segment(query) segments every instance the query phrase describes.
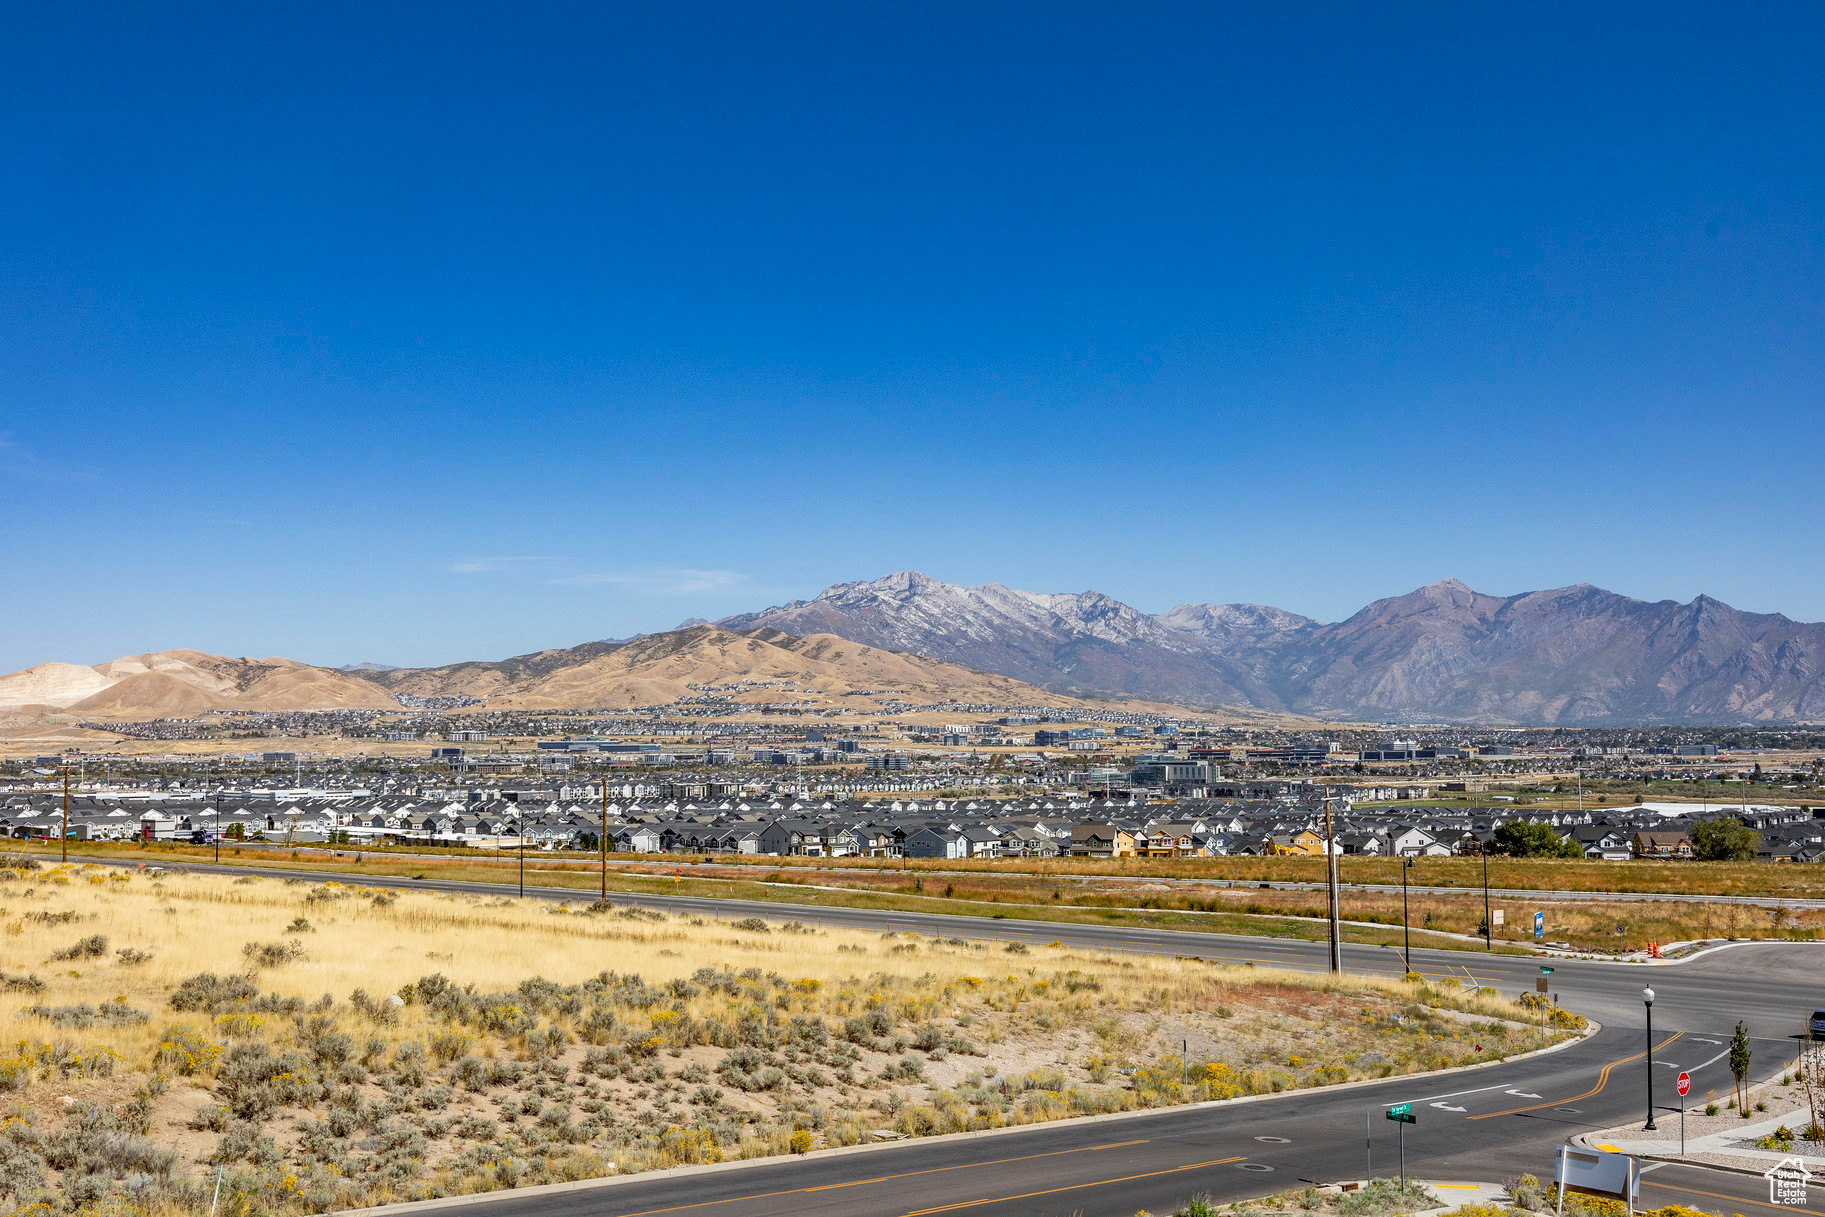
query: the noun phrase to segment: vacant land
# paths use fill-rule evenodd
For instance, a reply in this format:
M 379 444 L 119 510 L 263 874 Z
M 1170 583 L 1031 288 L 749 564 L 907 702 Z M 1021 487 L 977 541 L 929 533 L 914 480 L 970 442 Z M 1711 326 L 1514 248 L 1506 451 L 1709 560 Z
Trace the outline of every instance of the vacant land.
M 1780 897 L 1816 897 L 1820 884 L 1817 874 L 1806 866 L 1760 862 L 1741 863 L 1637 860 L 1616 863 L 1592 859 L 1538 859 L 1491 857 L 1487 868 L 1491 888 L 1541 891 L 1628 892 L 1681 896 L 1705 894 Z M 716 863 L 754 867 L 807 866 L 830 871 L 938 872 L 1029 875 L 1062 879 L 1101 876 L 1140 877 L 1183 882 L 1294 883 L 1324 884 L 1326 877 L 1323 857 L 1126 858 L 950 860 L 943 859 L 791 858 L 715 855 Z M 1408 878 L 1412 885 L 1456 887 L 1481 892 L 1484 879 L 1483 860 L 1471 856 L 1418 859 Z M 1354 857 L 1339 858 L 1339 881 L 1359 885 L 1400 885 L 1402 873 L 1397 859 Z
M 1127 911 L 1131 915 L 1197 914 L 1177 919 L 1173 927 L 1259 933 L 1263 924 L 1287 925 L 1283 918 L 1305 919 L 1304 935 L 1321 938 L 1324 927 L 1309 925 L 1327 917 L 1325 893 L 1319 887 L 1268 888 L 1256 883 L 1221 884 L 1083 877 L 1067 880 L 973 872 L 931 877 L 880 870 L 813 872 L 792 869 L 762 870 L 757 877 L 787 890 L 799 884 L 898 894 L 916 909 L 933 900 L 1007 906 L 1010 915 L 1056 917 L 1063 910 Z M 1531 942 L 1532 913 L 1545 912 L 1551 940 L 1594 952 L 1639 951 L 1650 941 L 1660 944 L 1708 939 L 1771 939 L 1813 941 L 1825 936 L 1825 909 L 1795 909 L 1698 900 L 1637 901 L 1500 897 L 1490 903 L 1507 913 L 1505 924 L 1492 927 L 1491 942 L 1515 950 Z M 1468 944 L 1434 935 L 1481 936 L 1486 906 L 1481 892 L 1420 892 L 1406 897 L 1395 887 L 1389 890 L 1346 889 L 1341 898 L 1342 916 L 1353 923 L 1351 938 L 1358 941 L 1392 941 L 1393 935 L 1367 926 L 1398 927 L 1408 918 L 1424 946 L 1464 947 Z M 752 869 L 700 863 L 687 869 L 656 863 L 623 865 L 621 873 L 736 878 L 755 875 Z
M 809 868 L 824 872 L 1022 875 L 1064 880 L 1104 877 L 1144 878 L 1181 883 L 1325 883 L 1323 857 L 973 859 L 825 858 L 717 854 L 708 856 L 717 865 L 756 869 Z M 1816 898 L 1821 881 L 1809 866 L 1763 862 L 1627 861 L 1490 857 L 1487 870 L 1490 888 L 1537 891 L 1624 892 L 1677 896 L 1710 895 Z M 1480 892 L 1485 878 L 1482 858 L 1456 856 L 1418 859 L 1408 878 L 1411 885 L 1453 887 Z M 1339 858 L 1339 879 L 1347 885 L 1400 885 L 1401 872 L 1398 860 L 1352 856 Z M 611 863 L 691 863 L 703 855 L 611 855 Z M 444 853 L 474 858 L 476 849 L 429 850 L 417 846 L 366 851 L 374 855 Z M 545 857 L 593 868 L 597 858 L 585 852 Z
M 1528 1013 L 1489 991 L 1299 977 L 1185 961 L 815 930 L 789 923 L 691 921 L 623 907 L 574 912 L 502 898 L 364 891 L 335 884 L 49 866 L 23 859 L 0 871 L 0 1014 L 17 1044 L 0 1069 L 10 1113 L 0 1124 L 0 1191 L 5 1201 L 156 1214 L 205 1211 L 220 1166 L 225 1214 L 304 1212 L 693 1163 L 1297 1088 L 1481 1060 L 1535 1048 L 1566 1029 L 1535 1030 Z
M 1073 924 L 1111 924 L 1308 939 L 1323 938 L 1324 928 L 1293 916 L 1199 910 L 1183 902 L 1151 908 L 1113 908 L 1094 902 L 1084 906 L 1049 899 L 1049 884 L 1030 901 L 1007 899 L 992 893 L 983 899 L 942 895 L 942 885 L 920 892 L 909 882 L 902 885 L 861 882 L 851 886 L 814 886 L 761 871 L 741 870 L 726 878 L 696 867 L 688 877 L 648 856 L 649 862 L 610 870 L 610 894 L 661 892 L 674 895 L 740 899 L 790 905 L 920 911 L 989 918 L 1017 917 Z M 488 883 L 516 892 L 520 866 L 517 855 L 463 851 L 440 856 L 420 857 L 305 848 L 229 847 L 221 852 L 224 865 L 313 872 L 328 878 L 342 875 Z M 573 853 L 533 851 L 524 864 L 527 885 L 587 893 L 599 890 L 599 869 Z M 213 857 L 206 848 L 118 843 L 72 849 L 72 856 L 126 858 L 150 862 L 206 861 Z M 1392 946 L 1403 938 L 1399 928 L 1345 925 L 1347 940 Z M 1463 946 L 1461 941 L 1417 930 L 1412 934 L 1416 945 Z M 56 856 L 53 848 L 39 856 Z
M 625 854 L 611 855 L 610 892 L 658 892 L 820 906 L 840 906 L 1314 939 L 1324 938 L 1325 897 L 1321 889 L 1264 888 L 1265 880 L 1198 880 L 1076 873 L 1041 875 L 979 864 L 955 871 L 935 867 L 817 866 L 817 859 L 767 859 L 757 864 L 718 854 L 713 861 Z M 1825 910 L 1767 907 L 1691 898 L 1648 901 L 1498 896 L 1491 903 L 1507 915 L 1491 936 L 1498 952 L 1530 949 L 1532 913 L 1543 911 L 1550 941 L 1593 952 L 1637 952 L 1656 944 L 1729 939 L 1818 940 L 1825 937 Z M 1397 884 L 1389 890 L 1346 889 L 1341 903 L 1347 941 L 1387 945 L 1402 943 L 1404 916 L 1417 946 L 1480 950 L 1485 905 L 1480 888 L 1459 892 L 1414 892 L 1404 903 Z M 520 858 L 470 851 L 411 856 L 391 851 L 227 847 L 222 861 L 250 866 L 517 885 Z M 597 859 L 575 853 L 534 851 L 525 860 L 528 884 L 591 891 L 600 884 Z M 1654 882 L 1663 870 L 1682 870 L 1723 885 L 1735 871 L 1780 872 L 1781 877 L 1811 878 L 1810 867 L 1772 864 L 1647 863 L 1611 864 L 1573 861 L 1551 864 L 1563 868 L 1635 869 Z M 183 845 L 125 843 L 77 847 L 72 853 L 146 860 L 210 860 L 211 850 Z M 1200 860 L 1207 870 L 1269 862 L 1301 864 L 1278 869 L 1303 881 L 1322 874 L 1322 860 L 1220 860 Z M 1475 860 L 1429 859 L 1414 869 L 1427 885 Z

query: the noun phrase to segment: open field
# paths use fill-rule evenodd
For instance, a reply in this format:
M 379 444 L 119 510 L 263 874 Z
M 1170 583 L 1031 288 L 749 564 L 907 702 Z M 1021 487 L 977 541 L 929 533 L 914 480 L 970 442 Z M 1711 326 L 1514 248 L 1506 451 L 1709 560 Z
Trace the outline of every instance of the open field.
M 1323 857 L 962 859 L 786 858 L 731 854 L 646 856 L 654 864 L 707 861 L 717 866 L 767 871 L 783 869 L 812 870 L 832 875 L 863 871 L 886 875 L 957 874 L 1000 878 L 1030 876 L 1048 880 L 1093 882 L 1096 878 L 1149 879 L 1206 890 L 1231 884 L 1325 884 L 1326 870 Z M 1825 887 L 1825 879 L 1808 866 L 1785 864 L 1636 860 L 1615 863 L 1591 859 L 1529 859 L 1492 856 L 1488 861 L 1488 885 L 1493 889 L 1663 894 L 1672 896 L 1713 895 L 1813 898 Z M 1460 888 L 1482 892 L 1484 860 L 1472 857 L 1418 858 L 1408 876 L 1412 886 Z M 1401 885 L 1401 868 L 1397 860 L 1350 856 L 1338 858 L 1339 882 L 1350 885 Z M 612 865 L 640 862 L 637 855 L 610 855 Z M 595 858 L 579 857 L 576 864 L 594 868 Z
M 225 1168 L 224 1213 L 291 1213 L 853 1143 L 1319 1085 L 1484 1060 L 1534 1048 L 1565 1031 L 1537 1031 L 1526 1012 L 1486 991 L 1288 975 L 1186 961 L 820 930 L 750 919 L 727 924 L 623 908 L 570 912 L 500 897 L 365 892 L 338 884 L 42 865 L 28 859 L 0 872 L 0 1012 L 17 1044 L 0 1068 L 11 1114 L 0 1126 L 0 1193 L 22 1203 L 46 1193 L 68 1210 L 163 1213 L 206 1211 L 216 1166 Z
M 1103 876 L 1204 884 L 1285 883 L 1324 884 L 1325 864 L 1323 857 L 970 859 L 777 857 L 735 854 L 693 855 L 610 854 L 611 864 L 672 865 L 708 860 L 719 866 L 761 871 L 782 869 L 893 874 L 1030 876 L 1069 881 Z M 1489 885 L 1495 889 L 1810 898 L 1820 895 L 1825 879 L 1809 866 L 1792 864 L 1634 860 L 1614 863 L 1590 859 L 1536 859 L 1493 856 L 1488 859 Z M 1409 876 L 1411 885 L 1482 890 L 1484 870 L 1480 857 L 1419 858 Z M 1339 878 L 1345 884 L 1399 886 L 1401 867 L 1393 858 L 1339 857 Z M 371 859 L 441 857 L 470 860 L 496 857 L 472 848 L 413 847 L 363 847 L 361 852 Z M 594 871 L 598 855 L 582 852 L 534 855 L 542 866 L 573 866 Z M 211 848 L 164 841 L 150 847 L 175 858 L 212 858 Z M 327 858 L 331 852 L 318 846 L 265 851 Z M 72 853 L 124 848 L 72 841 Z M 41 851 L 45 846 L 20 842 L 18 847 Z M 261 850 L 247 849 L 243 857 L 255 857 Z
M 773 868 L 717 862 L 684 866 L 648 855 L 611 855 L 610 893 L 656 892 L 806 905 L 883 909 L 1315 939 L 1324 938 L 1325 896 L 1317 889 L 1266 889 L 1256 884 L 1141 882 L 1103 876 L 1049 877 L 975 869 L 949 872 L 915 866 L 909 871 L 879 867 L 796 868 L 810 859 L 770 859 Z M 1637 953 L 1649 944 L 1731 939 L 1814 941 L 1825 937 L 1825 910 L 1776 908 L 1705 900 L 1636 901 L 1507 897 L 1492 901 L 1507 917 L 1492 935 L 1496 951 L 1530 951 L 1532 913 L 1546 913 L 1549 940 L 1590 952 Z M 230 847 L 221 853 L 224 864 L 518 885 L 518 855 L 477 855 L 474 851 L 401 857 L 378 852 Z M 1460 893 L 1412 892 L 1405 905 L 1414 946 L 1480 951 L 1484 903 L 1480 889 Z M 1402 895 L 1395 891 L 1346 890 L 1342 904 L 1345 940 L 1394 946 L 1404 941 Z M 528 883 L 595 891 L 601 881 L 597 862 L 583 855 L 532 852 L 525 862 Z M 131 843 L 73 847 L 72 856 L 211 861 L 212 850 L 185 845 Z M 1808 867 L 1761 864 L 1612 864 L 1573 862 L 1562 866 L 1778 870 L 1810 876 Z M 1272 859 L 1261 863 L 1306 862 L 1321 875 L 1322 860 Z M 1442 867 L 1461 860 L 1439 859 L 1423 864 Z M 1229 860 L 1205 860 L 1204 866 L 1226 865 Z
M 727 878 L 712 877 L 715 868 L 686 876 L 675 866 L 652 863 L 610 869 L 609 894 L 650 893 L 749 900 L 788 905 L 915 911 L 997 919 L 1010 917 L 1070 924 L 1099 924 L 1306 939 L 1323 939 L 1326 929 L 1304 916 L 1309 895 L 1300 897 L 1299 911 L 1277 914 L 1199 910 L 1182 900 L 1179 907 L 1076 905 L 1036 894 L 1031 903 L 992 891 L 973 899 L 966 891 L 944 896 L 941 883 L 919 891 L 914 880 L 889 885 L 813 886 L 801 879 L 771 877 L 769 872 L 738 872 Z M 231 847 L 222 850 L 223 865 L 321 872 L 326 878 L 341 874 L 489 883 L 511 890 L 518 886 L 518 855 L 480 856 L 473 852 L 434 857 L 401 857 L 322 850 Z M 599 891 L 599 869 L 573 855 L 531 853 L 525 864 L 528 885 Z M 166 863 L 212 860 L 210 851 L 201 847 L 117 843 L 75 848 L 71 857 L 121 858 Z M 1344 926 L 1344 940 L 1392 947 L 1404 939 L 1396 922 Z M 1420 927 L 1411 934 L 1414 946 L 1464 948 L 1464 942 Z M 54 849 L 28 851 L 40 857 L 56 856 Z M 1498 945 L 1497 950 L 1520 952 L 1519 945 Z M 1130 902 L 1150 898 L 1131 893 Z
M 970 873 L 945 877 L 906 876 L 884 871 L 814 874 L 764 869 L 760 876 L 769 883 L 834 885 L 872 891 L 890 891 L 912 900 L 932 898 L 1045 909 L 1119 910 L 1133 914 L 1188 912 L 1207 922 L 1249 918 L 1323 920 L 1328 913 L 1322 888 L 1265 889 L 1255 884 L 1228 886 L 1086 878 L 1068 882 L 1038 877 Z M 1724 902 L 1533 899 L 1524 902 L 1505 897 L 1492 900 L 1493 907 L 1506 910 L 1506 924 L 1493 928 L 1492 942 L 1518 949 L 1531 943 L 1531 914 L 1545 912 L 1551 941 L 1597 952 L 1642 950 L 1647 942 L 1667 943 L 1719 938 L 1813 940 L 1825 937 L 1825 909 L 1784 909 Z M 1435 934 L 1481 936 L 1485 907 L 1481 891 L 1412 893 L 1405 903 L 1398 890 L 1347 890 L 1341 895 L 1342 917 L 1354 922 L 1355 941 L 1382 941 L 1360 922 L 1398 928 L 1406 916 L 1427 945 L 1466 945 L 1436 938 Z M 686 871 L 657 864 L 637 868 L 660 878 L 685 872 L 695 879 L 717 876 L 738 877 L 750 872 L 700 864 Z M 1322 927 L 1308 928 L 1310 936 L 1322 937 Z

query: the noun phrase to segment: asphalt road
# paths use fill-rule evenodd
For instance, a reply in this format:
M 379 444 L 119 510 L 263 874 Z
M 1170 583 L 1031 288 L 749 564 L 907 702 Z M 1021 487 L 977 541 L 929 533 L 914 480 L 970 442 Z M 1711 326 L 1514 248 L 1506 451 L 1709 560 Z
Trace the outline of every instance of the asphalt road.
M 1408 1171 L 1434 1181 L 1497 1181 L 1526 1170 L 1550 1175 L 1553 1146 L 1579 1130 L 1625 1120 L 1642 1106 L 1644 1063 L 1639 1035 L 1616 1028 L 1555 1054 L 1454 1075 L 1154 1112 L 1132 1118 L 1054 1123 L 992 1136 L 915 1140 L 861 1153 L 842 1153 L 715 1172 L 695 1171 L 572 1192 L 494 1196 L 461 1206 L 472 1217 L 644 1217 L 682 1213 L 721 1217 L 916 1217 L 943 1212 L 998 1217 L 1129 1217 L 1139 1209 L 1168 1213 L 1195 1193 L 1226 1201 L 1335 1180 L 1398 1173 L 1397 1128 L 1382 1115 L 1390 1103 L 1414 1102 L 1420 1121 L 1405 1132 Z M 1755 1205 L 1757 1179 L 1667 1168 L 1644 1181 L 1644 1200 L 1654 1204 L 1678 1202 L 1761 1217 L 1768 1207 Z M 1679 1066 L 1693 1071 L 1696 1088 L 1728 1088 L 1728 1066 L 1715 1058 L 1722 1036 L 1661 1035 L 1656 1067 L 1668 1088 Z M 1756 1042 L 1765 1072 L 1774 1072 L 1789 1044 Z
M 1561 1003 L 1605 1024 L 1599 1033 L 1557 1052 L 1431 1079 L 1405 1079 L 1151 1112 L 1131 1117 L 1051 1123 L 984 1135 L 917 1140 L 790 1160 L 627 1180 L 573 1191 L 504 1193 L 461 1205 L 473 1217 L 646 1217 L 687 1213 L 697 1217 L 914 1217 L 942 1212 L 1001 1217 L 1129 1217 L 1140 1208 L 1166 1214 L 1198 1192 L 1223 1202 L 1341 1178 L 1395 1172 L 1398 1127 L 1381 1116 L 1391 1103 L 1413 1102 L 1420 1122 L 1405 1131 L 1408 1173 L 1433 1180 L 1497 1181 L 1527 1170 L 1549 1177 L 1555 1146 L 1577 1132 L 1645 1117 L 1648 1073 L 1642 986 L 1654 987 L 1655 1096 L 1663 1108 L 1677 1102 L 1671 1083 L 1681 1068 L 1693 1073 L 1695 1097 L 1730 1090 L 1725 1047 L 1738 1018 L 1754 1038 L 1755 1078 L 1778 1074 L 1792 1062 L 1804 1017 L 1825 998 L 1825 944 L 1745 944 L 1677 963 L 1629 965 L 1435 950 L 1413 951 L 1414 968 L 1432 977 L 1451 975 L 1514 993 L 1531 988 L 1545 961 Z M 627 895 L 616 902 L 721 917 L 759 916 L 862 929 L 1041 943 L 1057 940 L 1098 950 L 1171 954 L 1314 971 L 1328 967 L 1327 944 L 1237 936 L 654 895 Z M 1825 1209 L 1772 1208 L 1757 1178 L 1667 1165 L 1645 1177 L 1644 1202 L 1678 1203 L 1754 1217 L 1796 1211 L 1825 1217 Z M 1396 949 L 1345 944 L 1345 971 L 1398 976 L 1403 969 Z M 377 886 L 501 894 L 501 885 L 347 875 L 348 880 Z M 572 901 L 594 898 L 573 889 L 528 889 L 528 897 Z M 321 881 L 322 872 L 295 872 L 297 877 Z

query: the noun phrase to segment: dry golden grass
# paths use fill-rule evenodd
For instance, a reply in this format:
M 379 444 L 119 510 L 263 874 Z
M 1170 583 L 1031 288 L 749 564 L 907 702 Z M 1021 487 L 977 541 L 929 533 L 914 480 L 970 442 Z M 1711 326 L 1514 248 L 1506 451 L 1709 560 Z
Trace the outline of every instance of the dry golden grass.
M 67 1205 L 132 1202 L 145 1212 L 186 1211 L 221 1161 L 228 1170 L 226 1213 L 300 1212 L 864 1141 L 880 1131 L 919 1135 L 1299 1087 L 1486 1059 L 1544 1043 L 1513 1004 L 1487 993 L 1095 953 L 665 916 L 626 908 L 577 913 L 503 898 L 417 892 L 392 896 L 336 884 L 57 866 L 0 873 L 0 1010 L 19 1046 L 0 1066 L 16 1119 L 0 1122 L 0 1198 L 59 1194 Z M 204 972 L 218 977 L 213 1001 L 196 1001 Z M 119 1025 L 75 1025 L 101 1011 Z

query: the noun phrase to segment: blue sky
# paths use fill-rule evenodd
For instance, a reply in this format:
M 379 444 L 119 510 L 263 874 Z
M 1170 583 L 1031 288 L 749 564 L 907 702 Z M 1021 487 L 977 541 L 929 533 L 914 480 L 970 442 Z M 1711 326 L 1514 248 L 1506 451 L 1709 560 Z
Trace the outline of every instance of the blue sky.
M 0 482 L 11 545 L 0 585 L 0 669 L 174 647 L 332 662 L 484 659 L 749 609 L 897 569 L 1048 591 L 1096 588 L 1154 612 L 1186 600 L 1266 602 L 1327 619 L 1448 575 L 1495 594 L 1587 581 L 1649 599 L 1712 594 L 1745 608 L 1825 620 L 1820 424 L 1825 378 L 1825 92 L 1825 6 L 890 5 L 244 6 L 15 7 L 0 45 Z

